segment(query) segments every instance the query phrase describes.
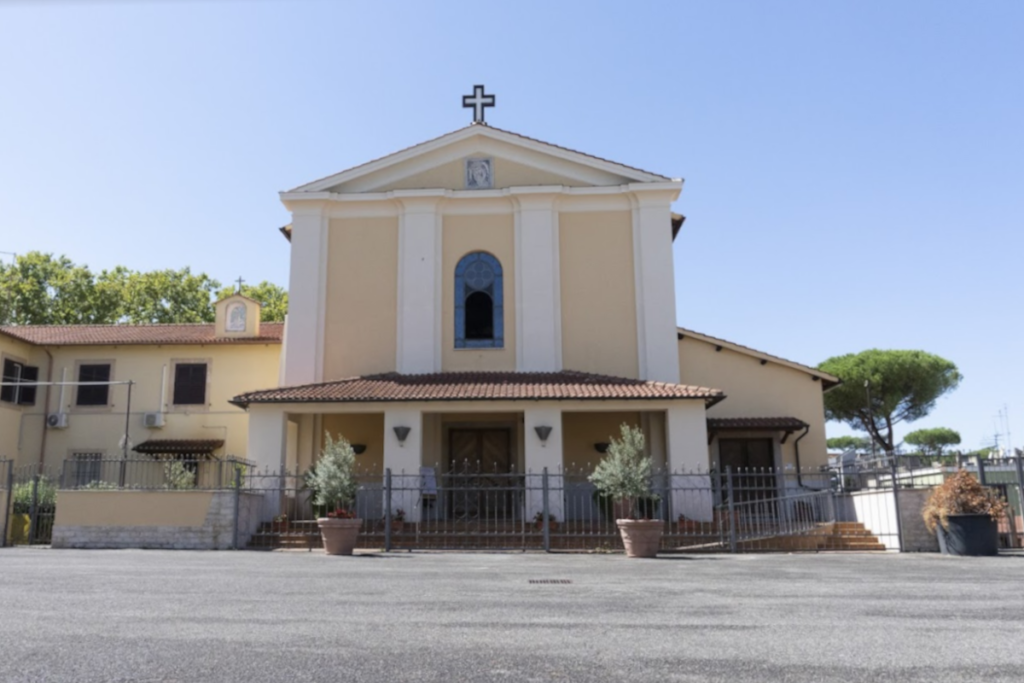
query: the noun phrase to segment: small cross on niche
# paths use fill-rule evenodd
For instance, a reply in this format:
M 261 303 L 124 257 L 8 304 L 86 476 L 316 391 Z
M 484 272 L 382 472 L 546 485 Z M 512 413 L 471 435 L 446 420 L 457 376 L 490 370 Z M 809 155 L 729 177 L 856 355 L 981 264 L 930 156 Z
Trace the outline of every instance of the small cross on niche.
M 485 95 L 485 87 L 482 85 L 475 85 L 473 95 L 467 95 L 463 96 L 463 108 L 473 108 L 474 112 L 473 119 L 473 123 L 477 123 L 481 124 L 485 123 L 485 108 L 495 106 L 496 99 L 494 95 Z
M 236 282 L 237 282 L 237 288 L 236 293 L 241 294 L 242 290 L 242 287 L 244 283 L 245 282 L 241 276 L 240 276 Z

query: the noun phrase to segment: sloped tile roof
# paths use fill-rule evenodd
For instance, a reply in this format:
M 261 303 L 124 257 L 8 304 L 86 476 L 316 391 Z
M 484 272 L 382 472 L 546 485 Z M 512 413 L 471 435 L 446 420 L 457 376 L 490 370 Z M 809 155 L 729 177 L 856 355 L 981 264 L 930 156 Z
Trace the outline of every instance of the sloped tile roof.
M 709 431 L 746 430 L 775 430 L 794 431 L 809 426 L 803 421 L 794 417 L 762 417 L 722 418 L 714 417 L 707 419 L 707 426 Z
M 405 375 L 396 373 L 379 374 L 321 383 L 248 392 L 232 398 L 232 403 L 245 407 L 254 403 L 354 403 L 377 402 L 533 400 L 653 400 L 702 399 L 709 405 L 726 398 L 721 390 L 709 388 L 640 380 L 569 371 L 542 373 L 494 372 L 449 372 Z
M 282 342 L 284 324 L 267 322 L 260 325 L 260 335 L 256 337 L 216 337 L 214 323 L 134 325 L 52 325 L 0 326 L 0 333 L 33 345 L 64 346 L 93 345 L 138 345 L 175 344 L 188 345 L 211 344 L 242 344 L 267 343 L 278 344 Z

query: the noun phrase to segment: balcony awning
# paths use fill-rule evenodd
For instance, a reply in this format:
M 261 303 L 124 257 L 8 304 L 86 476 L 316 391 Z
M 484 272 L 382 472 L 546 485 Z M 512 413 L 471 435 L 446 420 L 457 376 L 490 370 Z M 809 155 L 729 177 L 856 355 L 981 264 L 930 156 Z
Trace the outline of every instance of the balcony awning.
M 741 418 L 707 418 L 708 443 L 712 440 L 717 433 L 731 431 L 778 431 L 785 432 L 781 442 L 784 443 L 793 432 L 807 428 L 807 423 L 795 417 L 745 417 Z
M 179 456 L 212 457 L 214 451 L 224 446 L 224 441 L 215 439 L 151 439 L 136 445 L 132 450 L 138 453 L 150 455 L 166 455 Z

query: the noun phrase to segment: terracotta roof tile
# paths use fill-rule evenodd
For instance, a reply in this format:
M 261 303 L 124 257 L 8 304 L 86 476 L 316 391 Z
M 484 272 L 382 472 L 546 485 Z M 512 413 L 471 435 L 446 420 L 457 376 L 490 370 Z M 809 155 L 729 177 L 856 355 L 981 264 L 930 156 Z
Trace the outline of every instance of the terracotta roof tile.
M 709 405 L 724 399 L 723 391 L 709 388 L 631 379 L 570 371 L 543 373 L 491 372 L 449 372 L 414 375 L 390 373 L 358 377 L 328 382 L 250 392 L 235 397 L 231 402 L 244 407 L 254 403 L 357 403 L 374 402 L 536 400 L 617 400 L 702 399 Z
M 803 421 L 794 417 L 770 417 L 716 418 L 707 418 L 708 431 L 747 430 L 777 430 L 794 431 L 809 426 Z
M 135 345 L 176 344 L 187 345 L 210 344 L 225 344 L 282 343 L 284 323 L 261 323 L 259 337 L 215 337 L 215 326 L 211 323 L 135 325 L 53 325 L 0 326 L 0 333 L 34 345 L 70 346 L 75 345 Z

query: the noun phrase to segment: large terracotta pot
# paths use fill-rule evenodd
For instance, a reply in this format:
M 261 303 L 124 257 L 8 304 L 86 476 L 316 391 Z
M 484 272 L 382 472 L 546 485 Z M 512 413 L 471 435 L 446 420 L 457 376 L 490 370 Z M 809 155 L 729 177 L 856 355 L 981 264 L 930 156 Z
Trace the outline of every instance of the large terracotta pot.
M 642 558 L 651 558 L 657 556 L 663 531 L 664 523 L 660 520 L 643 520 L 617 519 L 617 523 L 624 545 L 627 557 Z
M 327 518 L 319 518 L 317 522 L 320 529 L 325 550 L 330 555 L 352 555 L 354 550 L 362 523 L 362 519 Z

